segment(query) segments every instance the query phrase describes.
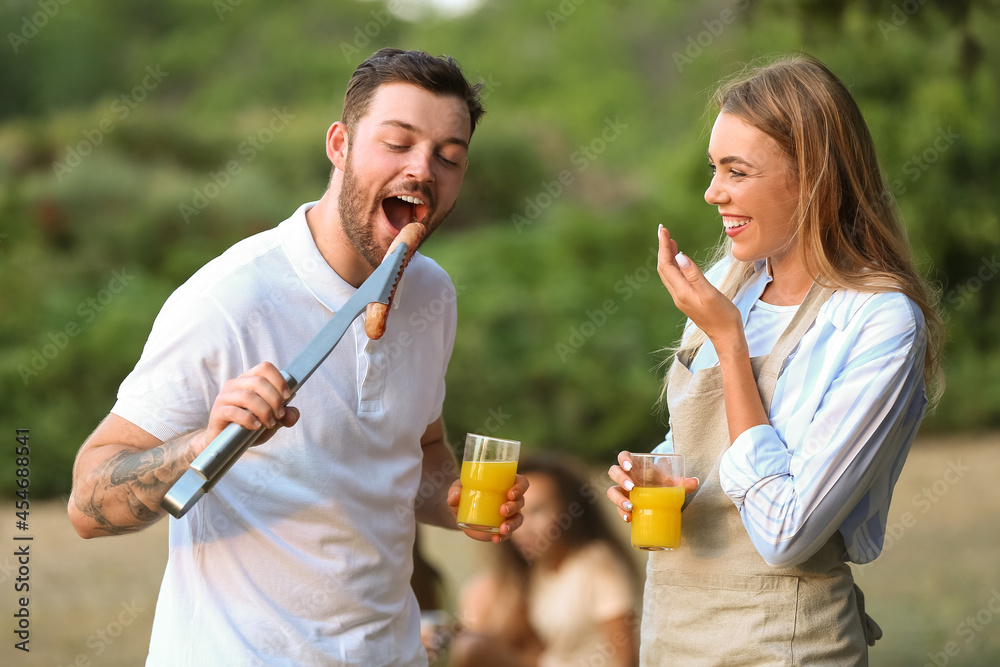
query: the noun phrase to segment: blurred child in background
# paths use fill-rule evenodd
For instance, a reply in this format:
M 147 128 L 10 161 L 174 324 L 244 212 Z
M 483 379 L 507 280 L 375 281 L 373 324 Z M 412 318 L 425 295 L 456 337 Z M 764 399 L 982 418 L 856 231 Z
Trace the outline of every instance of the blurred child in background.
M 507 542 L 497 546 L 498 559 L 493 568 L 469 583 L 462 592 L 458 612 L 464 628 L 451 648 L 452 666 L 555 667 L 585 665 L 633 666 L 636 662 L 637 633 L 633 613 L 637 605 L 635 568 L 630 551 L 612 530 L 596 500 L 602 496 L 568 460 L 551 456 L 521 459 L 517 471 L 529 479 L 521 527 Z

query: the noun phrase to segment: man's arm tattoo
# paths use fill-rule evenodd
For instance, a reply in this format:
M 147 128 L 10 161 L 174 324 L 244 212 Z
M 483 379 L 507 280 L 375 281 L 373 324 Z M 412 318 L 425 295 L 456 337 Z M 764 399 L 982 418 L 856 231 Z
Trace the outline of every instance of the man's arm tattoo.
M 149 492 L 154 495 L 160 492 L 165 493 L 170 483 L 161 479 L 165 468 L 174 468 L 174 463 L 167 462 L 162 446 L 143 452 L 121 451 L 104 464 L 98 474 L 98 479 L 105 478 L 106 484 L 96 483 L 89 498 L 79 498 L 76 505 L 82 513 L 92 519 L 108 534 L 116 535 L 134 532 L 159 519 L 162 513 L 151 508 L 139 498 L 139 493 Z M 135 522 L 114 521 L 104 510 L 106 494 L 115 494 L 123 501 L 124 509 L 134 518 Z
M 165 458 L 162 447 L 157 447 L 147 451 L 138 453 L 121 452 L 109 462 L 113 467 L 111 471 L 109 488 L 125 484 L 134 484 L 143 490 L 153 488 L 159 484 L 155 472 L 164 465 Z

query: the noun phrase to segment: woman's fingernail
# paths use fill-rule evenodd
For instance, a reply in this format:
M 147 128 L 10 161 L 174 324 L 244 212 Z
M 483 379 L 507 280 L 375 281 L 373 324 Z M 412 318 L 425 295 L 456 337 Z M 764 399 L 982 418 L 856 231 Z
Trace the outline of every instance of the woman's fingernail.
M 633 509 L 633 504 L 629 501 L 626 500 L 623 504 L 623 508 L 627 511 L 631 512 Z
M 626 471 L 631 471 L 632 467 L 633 467 L 631 461 L 627 460 L 622 464 L 622 468 Z
M 662 232 L 663 228 L 663 224 L 659 224 L 657 232 L 658 235 Z
M 630 519 L 630 515 L 627 514 L 623 516 L 623 518 L 624 522 L 629 523 Z
M 682 252 L 678 252 L 675 256 L 675 259 L 679 267 L 683 269 L 688 268 L 691 264 L 691 260 L 685 256 Z
M 622 485 L 627 491 L 631 491 L 634 487 L 634 483 L 630 480 L 625 480 Z

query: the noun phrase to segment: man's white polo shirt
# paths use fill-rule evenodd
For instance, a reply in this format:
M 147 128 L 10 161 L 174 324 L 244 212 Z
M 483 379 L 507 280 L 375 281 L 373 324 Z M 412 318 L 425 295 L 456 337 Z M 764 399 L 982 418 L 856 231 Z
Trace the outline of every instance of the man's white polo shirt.
M 422 665 L 427 659 L 419 641 L 419 612 L 409 585 L 415 524 L 412 508 L 421 473 L 420 435 L 441 415 L 446 367 L 451 354 L 456 324 L 455 289 L 444 270 L 419 253 L 411 261 L 396 294 L 385 335 L 378 342 L 367 339 L 360 316 L 291 403 L 302 411 L 299 423 L 249 451 L 182 520 L 170 519 L 169 558 L 157 603 L 147 666 L 165 667 L 188 665 Z M 283 369 L 354 291 L 323 260 L 306 225 L 307 203 L 277 227 L 240 242 L 192 276 L 163 305 L 136 368 L 122 383 L 113 411 L 163 441 L 204 427 L 222 383 L 267 360 Z

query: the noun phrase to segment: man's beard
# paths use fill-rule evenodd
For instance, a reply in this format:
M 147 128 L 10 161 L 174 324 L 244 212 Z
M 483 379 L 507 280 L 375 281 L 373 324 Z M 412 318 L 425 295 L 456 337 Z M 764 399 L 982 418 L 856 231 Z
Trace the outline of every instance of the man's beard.
M 338 210 L 343 231 L 354 247 L 373 268 L 378 267 L 383 260 L 385 252 L 379 245 L 375 237 L 375 231 L 380 226 L 378 222 L 383 199 L 396 188 L 384 187 L 375 197 L 366 211 L 367 201 L 355 178 L 350 152 L 345 167 L 341 190 L 338 199 Z M 423 223 L 427 229 L 423 237 L 424 241 L 439 226 L 451 211 L 453 206 L 439 215 L 434 216 L 433 199 L 424 187 L 414 182 L 403 183 L 403 189 L 410 193 L 416 193 L 428 204 L 429 213 Z

